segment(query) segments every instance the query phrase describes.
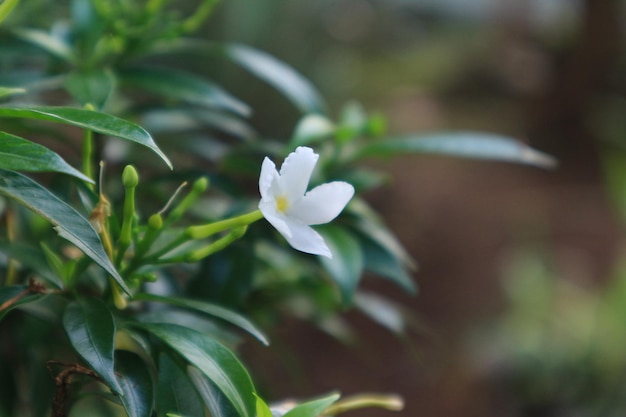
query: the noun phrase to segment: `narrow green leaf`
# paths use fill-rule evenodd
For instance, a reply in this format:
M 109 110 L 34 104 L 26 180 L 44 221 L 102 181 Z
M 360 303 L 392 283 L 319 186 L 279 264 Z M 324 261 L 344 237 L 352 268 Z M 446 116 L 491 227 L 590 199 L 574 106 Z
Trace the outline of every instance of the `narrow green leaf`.
M 339 394 L 334 393 L 327 396 L 314 400 L 308 402 L 302 403 L 298 405 L 286 413 L 283 417 L 317 417 L 321 416 L 326 409 L 340 398 Z
M 76 101 L 82 105 L 90 104 L 94 106 L 98 109 L 102 109 L 105 105 L 115 88 L 116 81 L 115 77 L 111 71 L 107 69 L 99 69 L 85 72 L 73 72 L 67 75 L 64 81 L 65 87 Z
M 63 317 L 63 325 L 72 345 L 81 358 L 98 374 L 114 393 L 122 395 L 123 391 L 116 377 L 114 367 L 114 346 L 115 324 L 112 314 L 101 300 L 94 298 L 90 298 L 70 303 L 65 310 Z
M 387 248 L 364 236 L 359 239 L 363 253 L 364 265 L 366 270 L 385 278 L 397 284 L 410 293 L 414 294 L 417 290 L 415 283 L 408 271 L 408 267 Z
M 280 92 L 304 114 L 313 113 L 324 113 L 326 105 L 315 87 L 305 78 L 291 67 L 266 53 L 248 46 L 228 43 L 211 43 L 203 41 L 184 39 L 179 39 L 173 42 L 162 42 L 151 52 L 163 54 L 184 52 L 199 54 L 228 59 L 270 85 Z
M 290 148 L 294 148 L 300 146 L 322 141 L 334 133 L 336 126 L 327 118 L 318 114 L 308 114 L 300 119 L 294 131 L 290 144 Z
M 187 370 L 189 378 L 202 399 L 211 417 L 238 417 L 238 413 L 230 402 L 211 380 L 204 375 L 201 371 L 194 367 L 189 366 Z
M 20 94 L 21 94 L 27 91 L 26 90 L 22 88 L 1 87 L 0 85 L 0 98 L 13 95 Z
M 37 276 L 37 278 L 42 278 L 57 288 L 63 288 L 63 284 L 59 278 L 61 276 L 55 273 L 49 266 L 45 255 L 42 251 L 29 245 L 28 243 L 11 241 L 0 239 L 0 251 L 10 258 L 16 260 L 22 264 L 22 266 L 27 267 L 33 271 Z
M 200 416 L 204 414 L 202 403 L 200 398 L 188 376 L 183 370 L 179 368 L 169 356 L 162 354 L 159 357 L 158 379 L 156 403 L 156 411 L 159 416 L 173 414 L 185 416 Z
M 0 23 L 5 20 L 5 19 L 12 10 L 19 2 L 19 0 L 5 0 L 2 2 L 0 2 Z
M 115 357 L 115 367 L 117 379 L 121 388 L 122 393 L 121 400 L 129 417 L 148 417 L 152 416 L 154 400 L 154 393 L 153 382 L 149 370 L 143 360 L 137 355 L 133 353 L 125 351 L 117 351 Z
M 393 303 L 389 300 L 382 297 L 374 293 L 359 292 L 355 296 L 354 301 L 354 305 L 373 320 L 397 335 L 402 335 L 405 331 L 407 326 L 407 322 L 404 314 L 400 306 Z
M 64 173 L 73 176 L 89 183 L 95 182 L 70 165 L 58 154 L 43 146 L 19 137 L 4 132 L 0 132 L 0 167 L 4 169 L 22 171 L 40 172 L 44 171 Z
M 417 269 L 416 263 L 391 231 L 386 227 L 378 214 L 363 200 L 358 198 L 354 198 L 347 207 L 346 210 L 350 217 L 351 226 L 374 243 L 382 248 L 396 259 L 397 261 L 404 269 L 413 270 Z
M 166 303 L 175 306 L 195 310 L 221 319 L 237 326 L 248 332 L 256 338 L 262 343 L 267 346 L 269 342 L 266 336 L 251 322 L 243 316 L 233 311 L 212 303 L 197 301 L 185 298 L 168 297 L 145 293 L 134 294 L 133 301 L 149 301 Z
M 0 320 L 2 320 L 10 311 L 19 306 L 36 301 L 43 297 L 43 294 L 33 294 L 28 291 L 28 286 L 22 285 L 17 285 L 15 286 L 7 286 L 0 289 L 0 306 L 5 306 L 0 311 Z
M 124 281 L 109 259 L 102 245 L 100 238 L 89 222 L 74 209 L 43 187 L 29 178 L 15 172 L 0 169 L 0 194 L 16 201 L 38 214 L 53 224 L 58 234 L 72 243 L 112 276 L 121 288 L 128 293 L 130 292 Z
M 382 140 L 365 145 L 358 153 L 357 157 L 418 153 L 429 153 L 461 157 L 504 161 L 509 162 L 531 165 L 543 168 L 554 168 L 557 163 L 553 157 L 530 147 L 516 140 L 507 137 L 494 134 L 475 132 L 443 132 L 424 135 L 416 135 Z
M 256 400 L 256 413 L 257 417 L 271 417 L 273 416 L 271 411 L 269 407 L 262 398 L 255 394 Z
M 207 335 L 181 326 L 169 324 L 135 324 L 156 336 L 186 359 L 189 363 L 196 367 L 215 384 L 231 403 L 240 417 L 254 417 L 255 403 L 253 395 L 255 391 L 253 384 L 246 370 L 233 353 L 225 347 Z
M 251 112 L 249 106 L 233 96 L 217 85 L 193 74 L 173 69 L 144 67 L 124 70 L 119 74 L 122 82 L 132 87 L 136 87 L 169 98 L 180 100 L 213 108 L 227 110 L 242 116 L 249 116 Z
M 106 113 L 78 108 L 66 107 L 0 107 L 0 117 L 13 117 L 43 120 L 61 123 L 79 127 L 84 129 L 134 142 L 142 145 L 150 149 L 162 158 L 165 163 L 171 168 L 171 164 L 169 160 L 156 144 L 150 134 L 141 127 L 133 123 Z
M 15 35 L 19 38 L 36 46 L 56 57 L 71 63 L 75 58 L 70 46 L 61 39 L 48 32 L 39 29 L 21 28 L 14 31 Z
M 320 260 L 331 276 L 338 285 L 340 289 L 344 303 L 349 304 L 359 283 L 363 270 L 364 262 L 361 249 L 357 240 L 351 233 L 337 226 L 330 225 L 318 229 L 332 253 L 333 258 L 320 257 Z
M 310 82 L 289 66 L 266 53 L 248 46 L 233 44 L 222 44 L 223 51 L 227 57 L 260 79 L 271 85 L 287 97 L 302 113 L 324 113 L 326 107 L 320 95 Z

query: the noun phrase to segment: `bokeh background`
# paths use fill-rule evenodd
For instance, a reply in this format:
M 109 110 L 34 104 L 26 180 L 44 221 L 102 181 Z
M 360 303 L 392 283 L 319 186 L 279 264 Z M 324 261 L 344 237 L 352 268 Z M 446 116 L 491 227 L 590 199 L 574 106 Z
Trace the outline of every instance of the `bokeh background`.
M 296 68 L 319 88 L 335 116 L 347 101 L 357 100 L 369 111 L 386 115 L 391 135 L 457 129 L 492 132 L 512 136 L 557 157 L 559 168 L 549 171 L 491 162 L 468 161 L 434 156 L 404 157 L 377 165 L 390 174 L 388 184 L 367 196 L 420 265 L 415 277 L 421 291 L 410 297 L 388 283 L 366 277 L 364 288 L 381 292 L 405 307 L 411 324 L 401 336 L 349 309 L 345 315 L 356 330 L 356 342 L 348 345 L 296 319 L 282 323 L 272 348 L 244 347 L 255 378 L 273 389 L 268 397 L 311 396 L 339 387 L 345 395 L 364 391 L 397 392 L 406 399 L 405 416 L 554 416 L 623 415 L 626 410 L 625 300 L 623 270 L 624 146 L 626 140 L 623 25 L 626 17 L 625 2 L 614 0 L 265 0 L 223 0 L 202 34 L 212 39 L 241 42 L 266 51 Z M 254 124 L 266 137 L 289 135 L 299 115 L 278 93 L 231 68 L 206 68 L 198 61 L 197 68 L 217 78 L 255 108 Z M 390 411 L 366 410 L 361 416 L 393 415 Z

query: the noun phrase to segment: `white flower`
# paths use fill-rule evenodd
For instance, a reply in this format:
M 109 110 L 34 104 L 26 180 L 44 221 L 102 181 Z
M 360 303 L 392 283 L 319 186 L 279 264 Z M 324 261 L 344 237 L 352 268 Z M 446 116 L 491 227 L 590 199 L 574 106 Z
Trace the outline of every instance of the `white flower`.
M 339 215 L 354 194 L 354 188 L 348 183 L 339 181 L 322 184 L 307 192 L 308 184 L 319 156 L 310 147 L 299 147 L 284 160 L 279 174 L 274 163 L 267 157 L 263 160 L 259 181 L 259 186 L 261 197 L 259 208 L 265 219 L 277 229 L 293 248 L 306 253 L 321 255 L 332 258 L 332 254 L 321 236 L 309 226 L 327 223 Z

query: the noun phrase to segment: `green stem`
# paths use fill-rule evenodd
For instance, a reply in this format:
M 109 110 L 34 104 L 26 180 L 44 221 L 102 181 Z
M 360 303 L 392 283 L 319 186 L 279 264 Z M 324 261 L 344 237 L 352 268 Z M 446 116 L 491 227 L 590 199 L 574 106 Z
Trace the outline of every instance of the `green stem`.
M 160 260 L 159 263 L 195 262 L 224 249 L 236 240 L 242 237 L 247 230 L 248 226 L 244 225 L 235 228 L 225 236 L 204 247 L 188 253 Z
M 85 130 L 83 137 L 82 162 L 82 169 L 84 174 L 90 179 L 94 179 L 94 174 L 92 162 L 93 161 L 94 145 L 93 131 L 89 130 Z M 89 110 L 93 110 L 94 108 L 92 105 L 88 104 L 84 107 Z M 92 190 L 96 189 L 94 184 L 86 184 Z
M 192 239 L 203 239 L 225 230 L 241 226 L 245 226 L 253 223 L 263 218 L 263 216 L 260 210 L 256 210 L 256 211 L 232 218 L 204 225 L 194 226 L 188 227 L 185 231 L 185 235 Z

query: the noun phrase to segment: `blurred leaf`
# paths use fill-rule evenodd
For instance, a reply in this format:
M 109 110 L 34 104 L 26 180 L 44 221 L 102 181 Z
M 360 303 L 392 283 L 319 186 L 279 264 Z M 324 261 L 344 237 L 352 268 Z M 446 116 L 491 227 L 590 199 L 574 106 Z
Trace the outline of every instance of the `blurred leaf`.
M 354 302 L 356 307 L 373 320 L 397 335 L 404 334 L 406 327 L 406 321 L 403 313 L 400 308 L 388 300 L 376 294 L 360 292 L 355 295 Z
M 114 346 L 115 324 L 112 314 L 102 301 L 94 297 L 73 302 L 68 305 L 63 316 L 63 325 L 73 347 L 81 357 L 103 380 L 113 392 L 122 396 L 123 390 L 116 378 L 114 366 Z
M 321 416 L 326 409 L 340 398 L 339 394 L 334 393 L 324 397 L 314 400 L 299 404 L 295 407 L 282 416 L 284 417 L 317 417 Z
M 130 292 L 125 283 L 109 259 L 102 245 L 100 238 L 89 222 L 74 209 L 43 187 L 29 178 L 15 172 L 0 169 L 0 195 L 14 200 L 38 214 L 53 224 L 58 234 L 63 238 L 71 242 L 111 275 L 124 291 Z
M 310 144 L 324 140 L 335 131 L 335 125 L 327 118 L 318 114 L 309 114 L 302 117 L 295 128 L 289 147 L 292 149 L 298 146 Z
M 177 70 L 164 68 L 149 68 L 145 67 L 128 69 L 120 72 L 121 81 L 129 86 L 138 88 L 167 97 L 205 106 L 230 111 L 244 117 L 250 115 L 251 111 L 247 104 L 234 97 L 217 85 L 193 74 Z
M 444 132 L 424 135 L 415 135 L 399 138 L 384 139 L 364 145 L 358 153 L 356 158 L 371 156 L 379 157 L 400 154 L 423 153 L 439 154 L 452 156 L 503 161 L 531 165 L 543 168 L 554 168 L 557 163 L 553 157 L 530 147 L 516 140 L 507 137 L 494 134 L 474 132 Z
M 177 325 L 176 324 L 136 324 L 157 337 L 186 359 L 189 363 L 196 367 L 217 386 L 228 399 L 241 417 L 253 417 L 255 406 L 253 394 L 255 390 L 247 371 L 232 352 L 206 334 Z
M 150 134 L 141 127 L 133 123 L 109 114 L 100 112 L 77 108 L 67 107 L 0 107 L 0 117 L 12 117 L 34 119 L 50 121 L 76 126 L 85 129 L 91 130 L 95 132 L 135 142 L 149 148 L 162 158 L 171 169 L 171 164 L 167 157 L 163 154 L 154 141 Z
M 0 132 L 0 167 L 4 169 L 23 171 L 28 171 L 39 172 L 43 171 L 58 172 L 67 174 L 93 184 L 92 180 L 70 165 L 58 154 L 43 146 L 13 135 L 4 132 Z
M 0 311 L 0 320 L 2 320 L 10 311 L 19 306 L 39 300 L 44 294 L 33 294 L 29 292 L 29 287 L 24 285 L 16 285 L 14 286 L 7 286 L 0 289 L 0 306 L 5 306 Z M 16 300 L 13 302 L 10 300 Z
M 115 357 L 115 368 L 117 377 L 122 393 L 120 399 L 129 417 L 148 417 L 152 416 L 153 405 L 154 401 L 154 391 L 152 378 L 148 368 L 142 359 L 137 355 L 133 353 L 125 351 L 117 351 Z
M 270 55 L 263 52 L 247 46 L 234 44 L 222 44 L 221 47 L 226 56 L 247 70 L 254 75 L 268 83 L 281 92 L 303 113 L 324 113 L 325 109 L 325 104 L 319 94 L 309 81 L 303 77 L 293 69 Z
M 395 254 L 387 248 L 363 236 L 360 241 L 363 252 L 363 256 L 366 270 L 388 279 L 397 284 L 408 292 L 413 294 L 416 293 L 416 285 L 407 270 L 407 265 L 404 264 L 402 260 L 395 256 Z
M 256 400 L 256 416 L 259 417 L 273 417 L 272 413 L 270 409 L 266 403 L 264 402 L 262 398 L 255 394 Z
M 53 56 L 54 56 L 68 62 L 73 62 L 75 58 L 70 46 L 57 37 L 54 36 L 50 33 L 37 29 L 21 28 L 14 31 L 14 34 L 19 38 L 40 48 Z
M 332 259 L 324 257 L 320 257 L 320 261 L 329 272 L 331 276 L 338 285 L 341 291 L 343 300 L 347 304 L 351 302 L 361 277 L 363 270 L 364 262 L 361 249 L 357 240 L 351 233 L 337 226 L 329 225 L 317 230 L 322 236 L 333 255 Z
M 157 54 L 180 53 L 180 52 L 193 53 L 228 59 L 237 64 L 258 78 L 266 82 L 280 92 L 304 114 L 311 113 L 324 113 L 326 105 L 314 86 L 305 78 L 289 66 L 266 53 L 248 46 L 228 43 L 212 43 L 191 39 L 177 39 L 179 40 L 158 43 L 151 52 Z
M 10 258 L 16 260 L 36 273 L 40 278 L 44 279 L 57 288 L 63 288 L 63 284 L 59 278 L 60 275 L 55 274 L 50 268 L 48 264 L 45 256 L 42 252 L 23 242 L 8 241 L 0 238 L 0 251 Z
M 4 1 L 0 3 L 0 23 L 5 20 L 5 19 L 11 11 L 19 2 L 19 0 L 4 0 Z
M 201 397 L 211 417 L 238 417 L 238 413 L 230 402 L 211 380 L 204 375 L 201 371 L 194 367 L 190 366 L 188 368 L 188 376 L 193 383 L 195 388 Z
M 142 300 L 147 301 L 160 302 L 205 313 L 221 319 L 237 326 L 248 332 L 256 338 L 262 343 L 267 346 L 269 342 L 266 336 L 251 322 L 243 316 L 233 311 L 212 303 L 197 301 L 186 298 L 167 297 L 145 293 L 139 293 L 132 298 L 138 301 Z
M 20 94 L 21 94 L 27 91 L 26 90 L 22 88 L 1 87 L 0 88 L 0 98 L 13 95 Z
M 186 373 L 176 365 L 170 357 L 162 353 L 159 357 L 159 362 L 157 384 L 156 409 L 159 416 L 166 415 L 171 413 L 184 416 L 200 416 L 204 415 L 202 403 L 192 383 Z
M 346 142 L 359 136 L 368 128 L 368 120 L 365 111 L 360 103 L 356 102 L 349 102 L 342 110 L 336 134 L 338 142 Z
M 67 75 L 64 81 L 65 87 L 76 101 L 82 105 L 91 104 L 98 109 L 102 109 L 105 105 L 112 93 L 115 87 L 116 80 L 112 72 L 107 69 L 94 70 L 83 72 L 73 72 Z
M 230 113 L 223 112 L 209 109 L 185 108 L 176 108 L 174 109 L 158 109 L 145 112 L 142 116 L 142 124 L 154 132 L 175 133 L 183 131 L 196 130 L 200 130 L 204 131 L 208 128 L 216 131 L 225 133 L 239 139 L 247 140 L 256 136 L 254 130 L 243 120 Z M 211 149 L 203 151 L 205 153 L 211 153 Z
M 364 200 L 354 197 L 346 208 L 346 214 L 351 215 L 351 225 L 362 234 L 391 254 L 403 268 L 412 269 L 416 268 L 415 263 L 392 232 L 386 227 L 381 219 L 378 215 Z

